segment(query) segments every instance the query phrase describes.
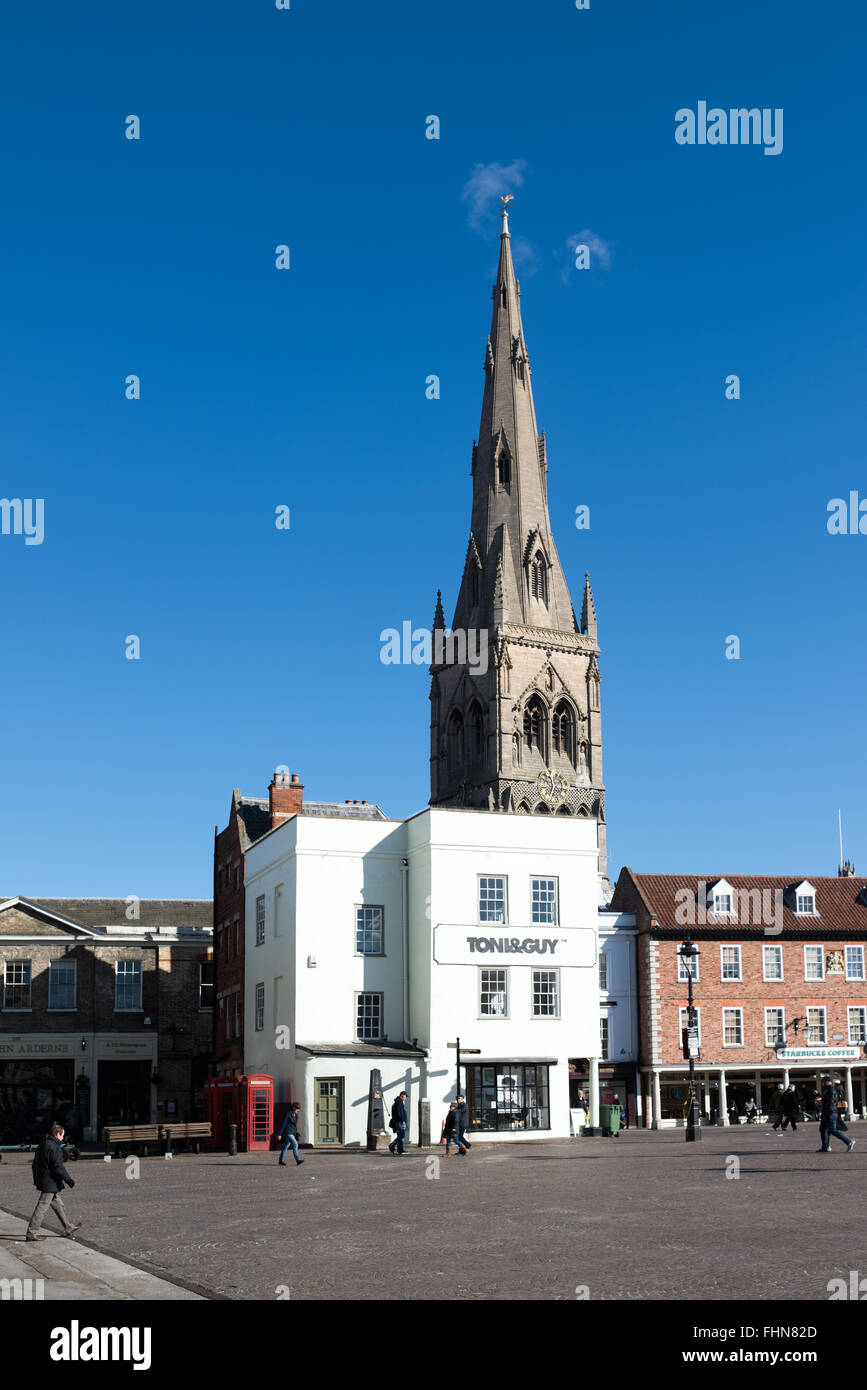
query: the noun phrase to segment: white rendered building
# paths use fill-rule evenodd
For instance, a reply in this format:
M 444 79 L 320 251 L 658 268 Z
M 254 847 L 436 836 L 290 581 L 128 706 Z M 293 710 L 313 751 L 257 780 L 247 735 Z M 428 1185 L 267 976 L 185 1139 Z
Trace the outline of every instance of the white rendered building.
M 590 1058 L 594 1075 L 600 1039 L 597 945 L 598 882 L 596 825 L 592 820 L 430 807 L 405 822 L 293 816 L 262 837 L 248 852 L 246 865 L 245 1070 L 273 1074 L 278 1115 L 293 1099 L 302 1103 L 301 1135 L 309 1143 L 366 1146 L 370 1070 L 380 1070 L 387 1115 L 400 1090 L 407 1090 L 411 1143 L 419 1142 L 418 1100 L 429 1099 L 434 1143 L 457 1085 L 455 1042 L 462 1042 L 461 1086 L 468 1099 L 474 1141 L 569 1136 L 569 1059 Z

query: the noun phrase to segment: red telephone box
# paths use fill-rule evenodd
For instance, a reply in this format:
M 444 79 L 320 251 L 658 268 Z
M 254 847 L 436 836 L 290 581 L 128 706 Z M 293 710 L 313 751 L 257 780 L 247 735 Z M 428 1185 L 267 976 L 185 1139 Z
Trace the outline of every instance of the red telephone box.
M 208 1078 L 204 1084 L 204 1097 L 205 1119 L 211 1123 L 211 1138 L 206 1142 L 211 1149 L 227 1149 L 229 1145 L 229 1124 L 236 1123 L 238 1079 L 234 1077 L 223 1076 Z
M 251 1074 L 237 1078 L 238 1096 L 238 1149 L 249 1151 L 270 1149 L 273 1121 L 274 1082 L 272 1077 L 264 1074 Z

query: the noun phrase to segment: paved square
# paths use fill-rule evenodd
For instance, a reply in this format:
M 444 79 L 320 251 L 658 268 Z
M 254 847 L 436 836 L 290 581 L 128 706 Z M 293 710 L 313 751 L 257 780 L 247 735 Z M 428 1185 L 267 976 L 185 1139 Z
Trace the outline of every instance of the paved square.
M 816 1124 L 780 1137 L 766 1127 L 705 1130 L 699 1143 L 686 1144 L 682 1131 L 624 1133 L 620 1138 L 495 1145 L 477 1142 L 468 1158 L 411 1150 L 405 1158 L 360 1153 L 304 1151 L 304 1165 L 279 1168 L 274 1154 L 207 1155 L 141 1159 L 138 1179 L 127 1178 L 127 1160 L 86 1157 L 73 1167 L 77 1185 L 67 1198 L 84 1243 L 168 1281 L 232 1299 L 276 1299 L 282 1287 L 292 1299 L 571 1299 L 586 1285 L 591 1299 L 828 1300 L 828 1280 L 865 1267 L 867 1224 L 863 1195 L 867 1136 L 849 1156 L 842 1147 L 820 1155 Z M 35 1201 L 28 1155 L 13 1155 L 0 1165 L 0 1207 L 28 1215 Z M 19 1247 L 6 1238 L 4 1249 L 52 1253 L 67 1241 Z

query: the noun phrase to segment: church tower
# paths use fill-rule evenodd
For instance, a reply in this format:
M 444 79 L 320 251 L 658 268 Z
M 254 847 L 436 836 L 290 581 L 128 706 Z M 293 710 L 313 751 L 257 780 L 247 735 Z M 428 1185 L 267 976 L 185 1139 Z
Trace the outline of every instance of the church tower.
M 607 872 L 597 631 L 593 594 L 586 574 L 579 626 L 551 531 L 547 500 L 547 460 L 545 436 L 537 432 L 529 362 L 520 313 L 520 291 L 512 263 L 507 213 L 504 209 L 490 335 L 485 349 L 485 378 L 479 439 L 472 451 L 473 505 L 467 553 L 451 630 L 447 629 L 439 594 L 435 612 L 431 695 L 431 805 L 461 806 L 518 813 L 588 816 L 597 820 L 600 874 Z

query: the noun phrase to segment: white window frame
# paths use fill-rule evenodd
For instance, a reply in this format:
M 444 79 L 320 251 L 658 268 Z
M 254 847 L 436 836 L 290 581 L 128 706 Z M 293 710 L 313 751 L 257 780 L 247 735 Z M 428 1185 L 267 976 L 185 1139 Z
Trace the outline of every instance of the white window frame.
M 530 881 L 530 921 L 533 926 L 556 926 L 560 925 L 559 908 L 559 878 L 551 875 L 532 875 Z M 535 917 L 534 889 L 537 884 L 553 884 L 553 919 L 539 919 Z
M 774 1048 L 780 1046 L 784 1046 L 786 1041 L 786 1011 L 784 1006 L 773 1005 L 775 1006 L 764 1006 L 765 1047 L 770 1048 Z M 769 1012 L 780 1016 L 780 1022 L 781 1036 L 779 1041 L 771 1041 L 769 1035 L 768 1016 Z
M 507 874 L 477 874 L 477 902 L 478 924 L 482 926 L 509 926 L 508 879 Z M 501 922 L 491 918 L 482 918 L 482 883 L 487 884 L 492 881 L 500 881 L 503 886 L 503 916 Z M 486 887 L 485 891 L 489 891 Z
M 742 982 L 743 977 L 742 972 L 742 949 L 740 945 L 735 945 L 730 943 L 720 944 L 720 969 L 721 973 L 720 978 L 722 982 Z M 725 972 L 726 965 L 724 954 L 727 951 L 735 951 L 737 954 L 737 975 L 727 975 Z
M 606 1013 L 600 1015 L 600 1037 L 599 1044 L 600 1048 L 599 1061 L 606 1061 L 610 1060 L 610 1016 Z
M 729 917 L 735 915 L 732 904 L 733 898 L 733 893 L 717 893 L 716 890 L 713 894 L 713 900 L 712 915 L 720 917 Z M 719 906 L 724 902 L 728 903 L 727 907 Z
M 858 1045 L 867 1041 L 867 1007 L 863 1006 L 847 1006 L 847 1023 L 848 1041 L 849 1045 Z M 851 1016 L 854 1012 L 857 1015 L 861 1015 L 860 1036 L 853 1036 L 852 1020 Z
M 561 1017 L 561 985 L 559 968 L 550 968 L 540 967 L 532 969 L 530 978 L 531 988 L 531 1018 L 551 1021 Z M 554 976 L 553 987 L 555 1007 L 554 1012 L 536 1012 L 536 977 L 541 974 Z
M 845 967 L 847 980 L 865 981 L 865 951 L 863 945 L 845 945 Z M 849 952 L 857 953 L 860 960 L 860 969 L 859 973 L 850 973 Z
M 823 945 L 819 945 L 815 943 L 809 943 L 804 945 L 804 980 L 810 982 L 817 982 L 824 981 L 825 977 L 825 950 Z M 809 951 L 819 951 L 819 965 L 820 973 L 817 975 L 812 975 L 808 973 L 807 964 Z
M 677 954 L 678 966 L 678 982 L 686 983 L 691 976 L 694 982 L 699 981 L 700 977 L 700 956 L 697 954 L 690 958 L 691 971 L 687 967 L 687 961 L 684 957 L 680 955 L 678 950 Z
M 255 943 L 257 947 L 264 944 L 265 938 L 266 902 L 266 894 L 256 896 L 256 939 Z
M 687 1028 L 688 1010 L 688 1006 L 681 1006 L 678 1010 L 678 1019 L 679 1023 L 678 1038 L 678 1046 L 682 1048 L 682 1038 L 683 1030 Z M 701 1006 L 694 1006 L 698 1031 L 698 1037 L 699 1047 L 701 1047 L 702 1041 L 701 1016 Z
M 212 977 L 209 984 L 212 1001 L 214 997 L 216 985 L 216 964 L 214 959 L 203 962 L 199 962 L 199 1001 L 198 1012 L 204 1012 L 213 1013 L 214 1004 L 202 1004 L 204 983 L 203 978 L 203 972 L 206 967 L 210 967 L 212 971 Z
M 784 982 L 784 954 L 782 945 L 772 944 L 765 944 L 763 947 L 763 980 L 766 982 Z M 775 953 L 776 958 L 779 962 L 779 970 L 781 972 L 777 975 L 772 975 L 768 973 L 767 965 L 768 955 L 769 951 Z
M 815 908 L 815 894 L 796 894 L 796 915 L 801 916 L 817 916 Z M 808 902 L 811 906 L 805 906 Z
M 744 1017 L 744 1010 L 742 1006 L 726 1006 L 722 1008 L 722 1047 L 729 1049 L 745 1048 Z M 740 1042 L 725 1042 L 726 1030 L 726 1014 L 733 1014 L 737 1014 L 739 1018 L 739 1022 Z
M 255 987 L 255 1031 L 264 1031 L 265 995 L 265 982 L 258 982 Z
M 598 959 L 599 981 L 599 988 L 600 992 L 607 995 L 609 992 L 609 958 L 604 949 L 599 952 Z M 605 979 L 603 984 L 603 966 Z
M 807 1020 L 806 1024 L 810 1045 L 827 1046 L 828 1033 L 827 1016 L 827 1006 L 809 1005 L 804 1008 Z M 819 1038 L 814 1037 L 815 1026 L 810 1022 L 810 1013 L 817 1013 L 821 1015 L 821 1027 L 823 1036 Z
M 362 957 L 385 957 L 384 929 L 384 905 L 378 904 L 355 904 L 355 948 L 354 955 Z M 364 936 L 373 928 L 359 927 L 359 913 L 379 913 L 379 936 L 380 946 L 379 950 L 366 951 L 359 948 L 359 935 L 363 945 Z
M 77 1012 L 77 962 L 66 959 L 49 960 L 48 977 L 48 1012 Z M 72 993 L 73 1003 L 69 1005 L 62 1005 L 52 1002 L 52 973 L 58 966 L 72 971 Z
M 502 967 L 486 966 L 479 968 L 477 1001 L 478 999 L 478 1018 L 482 1021 L 509 1019 L 510 992 L 509 969 Z M 487 1011 L 483 1013 L 483 993 L 490 999 L 495 993 L 504 995 L 504 1002 L 505 1006 L 502 1012 Z M 498 987 L 483 989 L 484 977 L 494 974 L 502 975 L 503 979 L 502 990 Z
M 378 1042 L 382 1041 L 384 1029 L 384 995 L 382 991 L 374 991 L 367 990 L 356 992 L 354 998 L 355 1014 L 353 1036 L 357 1042 Z M 378 1026 L 379 1030 L 376 1035 L 368 1034 L 362 1037 L 359 1030 L 359 1009 L 361 999 L 378 999 Z
M 143 994 L 143 969 L 141 960 L 117 960 L 115 964 L 115 1001 L 114 1012 L 143 1012 L 142 1004 Z M 135 1005 L 118 1005 L 118 984 L 121 978 L 127 976 L 127 970 L 120 971 L 120 966 L 137 966 L 138 994 L 139 1003 Z M 136 972 L 132 971 L 130 975 L 135 980 Z
M 4 1012 L 32 1012 L 32 997 L 33 977 L 32 960 L 7 959 L 4 963 L 3 1008 Z M 7 1003 L 7 989 L 22 989 L 24 984 L 8 984 L 7 973 L 10 967 L 27 967 L 27 980 L 28 998 L 30 1002 L 26 1005 L 20 1005 L 12 1006 Z

